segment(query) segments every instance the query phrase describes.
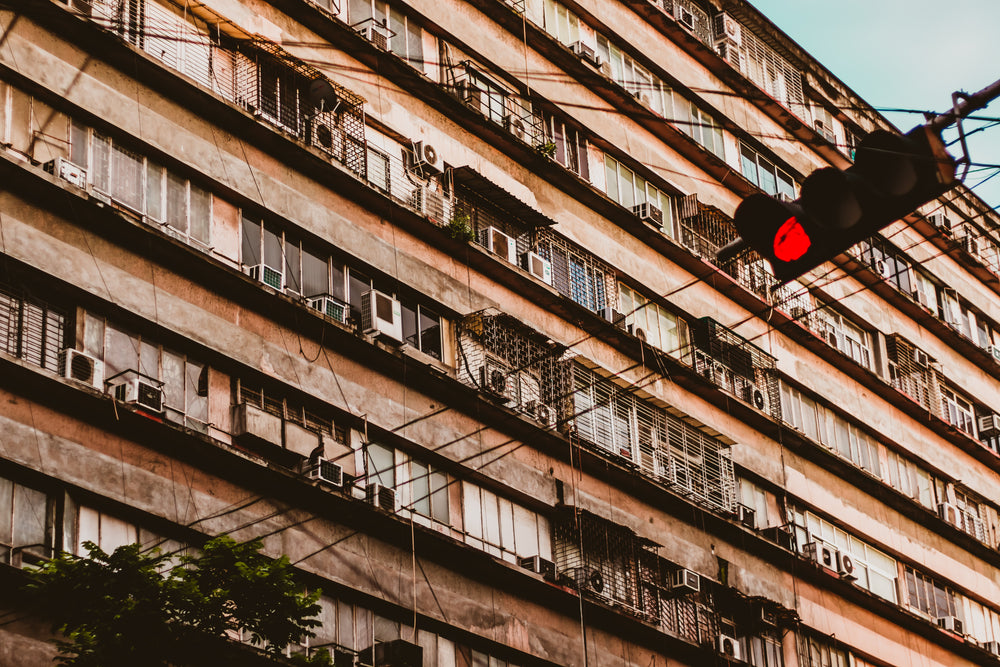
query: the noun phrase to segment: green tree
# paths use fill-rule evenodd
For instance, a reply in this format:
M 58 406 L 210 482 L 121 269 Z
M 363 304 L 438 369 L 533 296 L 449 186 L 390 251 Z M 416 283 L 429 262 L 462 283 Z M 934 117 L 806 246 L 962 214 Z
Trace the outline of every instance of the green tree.
M 260 554 L 260 541 L 241 543 L 224 536 L 208 541 L 199 554 L 175 556 L 144 551 L 136 544 L 120 547 L 109 555 L 91 542 L 83 543 L 89 554 L 86 558 L 65 553 L 29 572 L 28 597 L 61 637 L 55 641 L 60 653 L 59 664 L 75 667 L 149 666 L 154 667 L 218 667 L 238 659 L 265 664 L 279 659 L 287 646 L 305 636 L 314 636 L 310 629 L 317 625 L 319 591 L 306 595 L 296 581 L 288 557 L 272 559 Z M 230 633 L 249 635 L 262 652 L 251 651 L 227 639 Z M 297 657 L 295 663 L 329 666 L 329 657 L 324 650 L 311 658 Z

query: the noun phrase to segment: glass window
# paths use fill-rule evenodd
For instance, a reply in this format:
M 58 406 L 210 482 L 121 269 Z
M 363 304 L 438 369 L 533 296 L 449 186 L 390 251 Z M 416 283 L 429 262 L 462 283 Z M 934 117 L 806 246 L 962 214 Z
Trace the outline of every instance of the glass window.
M 768 194 L 773 195 L 782 194 L 791 198 L 795 198 L 796 186 L 791 176 L 748 146 L 741 143 L 740 151 L 741 155 L 741 170 L 743 175 L 752 183 Z
M 384 486 L 395 488 L 396 483 L 394 450 L 378 443 L 369 443 L 366 448 L 367 460 L 367 474 L 369 479 Z

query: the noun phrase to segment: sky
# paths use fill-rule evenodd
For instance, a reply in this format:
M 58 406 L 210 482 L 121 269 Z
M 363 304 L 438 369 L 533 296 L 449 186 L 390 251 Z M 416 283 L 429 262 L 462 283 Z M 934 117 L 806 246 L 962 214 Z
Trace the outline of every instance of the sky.
M 858 95 L 876 109 L 910 109 L 940 113 L 951 108 L 953 91 L 973 93 L 1000 79 L 1000 0 L 750 0 L 751 4 Z M 1000 124 L 989 128 L 990 121 L 972 120 L 963 125 L 967 135 L 980 126 L 984 129 L 968 136 L 970 162 L 1000 166 Z M 964 183 L 994 208 L 1000 206 L 1000 175 L 996 169 L 978 169 L 973 165 Z M 882 112 L 903 132 L 923 122 L 921 114 Z M 1000 119 L 1000 99 L 972 115 Z M 954 127 L 944 133 L 947 140 L 958 138 Z M 962 150 L 957 143 L 949 151 L 957 158 Z M 980 186 L 976 184 L 992 174 L 998 174 Z

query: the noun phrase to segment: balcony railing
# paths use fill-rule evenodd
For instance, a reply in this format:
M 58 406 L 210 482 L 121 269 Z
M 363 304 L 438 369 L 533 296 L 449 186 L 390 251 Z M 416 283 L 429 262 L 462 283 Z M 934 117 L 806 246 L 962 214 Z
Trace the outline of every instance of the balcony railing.
M 777 420 L 781 418 L 780 393 L 778 380 L 775 371 L 775 358 L 710 317 L 703 317 L 690 326 L 693 345 L 692 362 L 695 370 L 717 386 Z

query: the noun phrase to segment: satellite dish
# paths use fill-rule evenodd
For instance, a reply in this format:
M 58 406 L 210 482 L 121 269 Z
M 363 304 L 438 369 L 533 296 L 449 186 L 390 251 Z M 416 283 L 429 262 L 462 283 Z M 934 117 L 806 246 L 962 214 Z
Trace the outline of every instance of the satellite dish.
M 309 87 L 309 99 L 313 106 L 317 108 L 320 112 L 325 111 L 334 111 L 341 100 L 330 81 L 324 78 L 318 77 L 312 81 Z

